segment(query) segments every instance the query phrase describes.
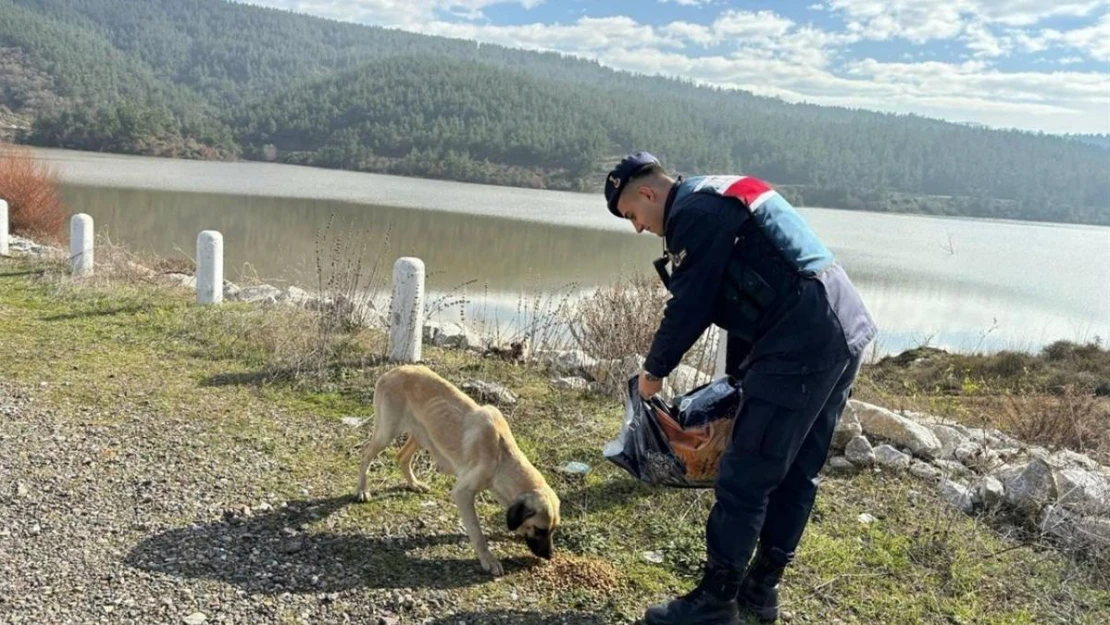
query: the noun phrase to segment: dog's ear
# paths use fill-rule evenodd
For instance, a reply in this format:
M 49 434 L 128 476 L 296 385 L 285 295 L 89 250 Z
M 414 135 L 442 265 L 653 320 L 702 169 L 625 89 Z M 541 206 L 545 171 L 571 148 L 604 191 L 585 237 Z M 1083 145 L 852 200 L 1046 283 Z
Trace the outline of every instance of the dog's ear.
M 521 526 L 526 519 L 536 514 L 536 511 L 527 505 L 526 500 L 522 498 L 514 502 L 507 510 L 506 515 L 507 526 L 510 531 L 515 531 Z

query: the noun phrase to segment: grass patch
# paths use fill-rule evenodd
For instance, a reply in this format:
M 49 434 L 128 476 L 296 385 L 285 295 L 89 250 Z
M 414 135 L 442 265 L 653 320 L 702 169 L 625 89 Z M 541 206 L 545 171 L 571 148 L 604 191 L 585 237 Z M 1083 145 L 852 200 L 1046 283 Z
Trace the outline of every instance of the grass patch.
M 366 432 L 340 424 L 340 416 L 370 417 L 373 383 L 386 366 L 379 359 L 382 337 L 355 328 L 313 337 L 344 345 L 311 375 L 275 375 L 296 350 L 288 351 L 312 310 L 234 304 L 197 308 L 190 292 L 143 282 L 73 282 L 59 266 L 14 259 L 0 260 L 0 377 L 40 387 L 60 419 L 86 419 L 90 410 L 108 420 L 122 404 L 148 407 L 154 437 L 160 421 L 189 420 L 205 424 L 197 446 L 233 465 L 238 454 L 258 453 L 272 459 L 273 470 L 250 477 L 256 490 L 293 503 L 286 516 L 316 508 L 306 516 L 268 518 L 264 523 L 305 523 L 344 570 L 357 570 L 359 586 L 443 589 L 469 615 L 527 612 L 539 621 L 572 610 L 593 613 L 606 623 L 633 622 L 647 605 L 685 591 L 695 583 L 704 551 L 704 522 L 713 501 L 712 492 L 652 488 L 634 481 L 600 456 L 601 446 L 618 432 L 623 407 L 611 398 L 553 390 L 545 373 L 530 366 L 426 347 L 426 363 L 457 384 L 473 378 L 501 383 L 519 395 L 517 405 L 504 408 L 517 440 L 563 499 L 564 526 L 555 539 L 561 559 L 540 565 L 524 545 L 504 534 L 503 513 L 490 496 L 481 497 L 478 508 L 495 554 L 506 564 L 507 578 L 493 582 L 481 575 L 450 498 L 451 478 L 433 472 L 426 454 L 417 455 L 417 472 L 433 489 L 425 495 L 404 491 L 390 449 L 371 466 L 372 501 L 364 506 L 346 503 L 355 486 L 356 447 Z M 1110 621 L 1110 584 L 1057 552 L 1003 536 L 981 522 L 948 510 L 931 487 L 907 477 L 868 473 L 849 478 L 826 478 L 795 565 L 788 570 L 782 590 L 784 606 L 796 623 L 1100 623 Z M 594 469 L 584 477 L 563 474 L 558 468 L 570 459 L 589 463 Z M 663 555 L 659 564 L 644 557 L 648 551 Z M 876 517 L 872 524 L 859 521 L 862 512 Z M 181 518 L 180 527 L 207 520 Z M 869 372 L 872 388 L 884 388 Z

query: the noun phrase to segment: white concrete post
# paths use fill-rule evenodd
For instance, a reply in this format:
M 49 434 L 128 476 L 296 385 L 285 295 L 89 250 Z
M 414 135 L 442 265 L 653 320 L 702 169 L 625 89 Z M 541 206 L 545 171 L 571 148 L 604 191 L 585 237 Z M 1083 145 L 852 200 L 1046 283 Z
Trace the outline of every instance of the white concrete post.
M 389 360 L 396 362 L 418 362 L 422 355 L 422 345 L 425 267 L 422 259 L 411 257 L 401 257 L 395 262 L 393 270 L 393 289 L 390 307 Z
M 70 259 L 72 274 L 81 276 L 93 274 L 94 264 L 94 240 L 93 219 L 90 215 L 82 213 L 72 216 L 70 224 Z
M 725 375 L 727 360 L 727 341 L 728 343 L 727 332 L 722 328 L 718 328 L 718 333 L 717 354 L 715 367 L 714 380 Z
M 196 246 L 196 303 L 203 305 L 219 303 L 223 301 L 223 241 L 221 232 L 206 229 L 198 234 Z
M 9 208 L 6 200 L 0 199 L 0 256 L 5 256 L 9 255 Z

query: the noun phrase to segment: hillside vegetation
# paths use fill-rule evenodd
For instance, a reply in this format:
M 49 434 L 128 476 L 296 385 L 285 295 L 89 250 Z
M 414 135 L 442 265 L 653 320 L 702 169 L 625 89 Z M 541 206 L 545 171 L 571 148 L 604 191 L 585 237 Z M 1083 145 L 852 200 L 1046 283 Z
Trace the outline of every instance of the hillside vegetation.
M 742 171 L 768 179 L 801 205 L 1106 224 L 1110 222 L 1110 153 L 1097 140 L 978 128 L 921 118 L 806 105 L 610 70 L 585 60 L 331 21 L 217 0 L 0 0 L 0 117 L 18 120 L 20 140 L 37 145 L 196 158 L 248 158 L 480 182 L 597 192 L 607 167 L 626 151 L 649 148 L 672 169 L 686 173 Z

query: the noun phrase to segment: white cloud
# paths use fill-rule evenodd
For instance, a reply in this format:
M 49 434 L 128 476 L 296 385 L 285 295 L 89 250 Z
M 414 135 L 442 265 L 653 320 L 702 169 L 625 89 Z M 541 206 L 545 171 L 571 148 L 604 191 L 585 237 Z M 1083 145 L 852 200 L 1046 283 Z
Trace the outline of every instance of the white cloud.
M 708 25 L 682 21 L 655 26 L 624 16 L 596 18 L 582 17 L 571 23 L 504 25 L 436 20 L 435 11 L 465 9 L 476 11 L 501 1 L 534 7 L 535 0 L 418 0 L 403 3 L 385 0 L 253 0 L 258 3 L 299 7 L 301 11 L 432 34 L 538 50 L 553 50 L 594 59 L 613 68 L 685 78 L 704 84 L 743 89 L 788 100 L 921 115 L 1054 132 L 1110 132 L 1110 74 L 1090 71 L 1000 72 L 990 61 L 1017 51 L 1036 52 L 1061 46 L 1103 61 L 1110 58 L 1110 16 L 1084 27 L 1064 32 L 1018 28 L 1012 24 L 1037 23 L 1050 16 L 1091 10 L 1101 3 L 1064 0 L 1053 6 L 1015 0 L 952 0 L 945 2 L 925 0 L 828 0 L 826 9 L 849 13 L 857 27 L 843 32 L 830 32 L 795 22 L 771 11 L 726 10 Z M 847 58 L 846 44 L 882 36 L 926 40 L 942 37 L 960 41 L 972 55 L 962 63 L 945 63 L 929 60 L 897 62 Z M 930 56 L 931 48 L 922 48 L 913 55 L 919 59 Z
M 1090 15 L 1098 8 L 1110 7 L 1110 0 L 827 0 L 825 7 L 844 18 L 850 31 L 863 33 L 867 38 L 879 40 L 896 37 L 903 38 L 915 43 L 922 43 L 936 39 L 950 39 L 960 34 L 967 23 L 992 24 L 1015 27 L 1032 26 L 1052 17 L 1082 17 Z

